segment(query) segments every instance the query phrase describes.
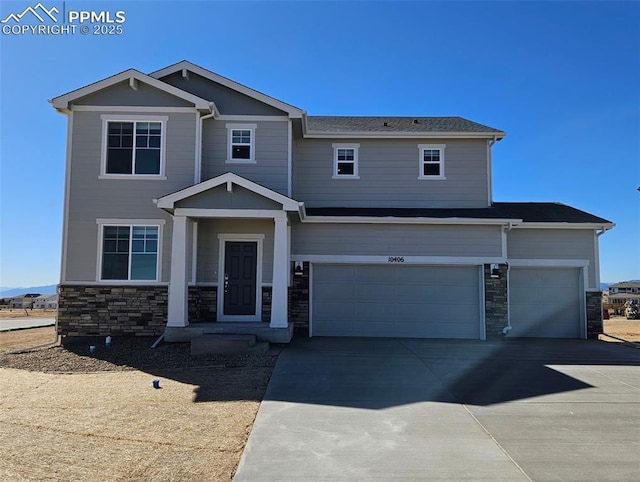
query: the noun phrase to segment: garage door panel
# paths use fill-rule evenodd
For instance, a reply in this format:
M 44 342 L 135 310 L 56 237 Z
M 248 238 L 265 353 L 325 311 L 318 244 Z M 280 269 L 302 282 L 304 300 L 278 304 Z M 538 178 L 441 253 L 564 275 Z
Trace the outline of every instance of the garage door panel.
M 563 338 L 581 338 L 582 322 L 580 269 L 574 268 L 512 268 L 509 281 L 511 322 L 512 328 L 509 337 L 540 337 Z
M 318 298 L 323 299 L 340 301 L 341 300 L 351 301 L 355 295 L 357 286 L 351 283 L 348 284 L 344 283 L 337 283 L 333 284 L 327 283 L 320 283 L 315 288 L 315 294 Z
M 479 276 L 477 267 L 459 267 L 390 265 L 314 265 L 312 288 L 312 334 L 318 336 L 364 336 L 466 338 L 476 339 L 480 337 Z M 345 284 L 356 287 L 348 292 L 351 297 L 347 302 Z M 334 285 L 333 289 L 326 289 L 327 285 Z
M 390 289 L 389 284 L 360 284 L 357 280 L 353 283 L 358 283 L 354 291 L 354 296 L 350 299 L 357 299 L 370 301 L 374 301 L 386 298 Z

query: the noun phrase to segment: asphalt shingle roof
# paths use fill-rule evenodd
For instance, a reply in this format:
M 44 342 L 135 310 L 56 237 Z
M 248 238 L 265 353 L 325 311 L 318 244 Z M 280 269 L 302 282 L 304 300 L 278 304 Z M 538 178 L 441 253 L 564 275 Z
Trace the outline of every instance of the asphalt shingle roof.
M 311 216 L 335 216 L 378 217 L 415 217 L 438 218 L 505 219 L 521 219 L 525 222 L 612 224 L 611 221 L 560 203 L 541 202 L 537 203 L 520 203 L 498 202 L 487 208 L 356 208 L 347 207 L 306 208 L 306 213 Z
M 307 132 L 312 133 L 373 132 L 402 132 L 449 133 L 453 132 L 460 133 L 489 133 L 504 134 L 504 132 L 460 117 L 390 117 L 378 116 L 374 117 L 362 116 L 307 116 Z

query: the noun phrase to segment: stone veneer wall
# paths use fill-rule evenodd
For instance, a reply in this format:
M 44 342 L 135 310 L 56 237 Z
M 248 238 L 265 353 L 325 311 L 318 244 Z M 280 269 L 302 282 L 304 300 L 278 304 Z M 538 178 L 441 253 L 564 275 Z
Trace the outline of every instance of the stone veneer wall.
M 587 338 L 592 339 L 597 339 L 599 334 L 603 333 L 602 304 L 602 292 L 598 291 L 588 291 L 586 294 L 586 304 L 587 326 Z
M 115 336 L 122 335 L 153 336 L 162 334 L 166 325 L 167 315 L 168 287 L 164 286 L 81 286 L 60 285 L 59 290 L 58 323 L 58 333 L 65 336 Z
M 505 336 L 502 331 L 508 322 L 507 278 L 507 264 L 499 264 L 499 278 L 491 278 L 491 264 L 484 264 L 484 271 L 485 309 L 485 316 L 486 336 L 487 340 L 493 340 L 504 339 Z
M 292 263 L 293 274 L 292 275 L 292 285 L 289 289 L 289 321 L 294 323 L 294 329 L 298 329 L 304 331 L 308 334 L 309 324 L 309 298 L 310 262 L 303 262 L 303 269 L 302 274 L 295 274 L 295 263 Z
M 205 322 L 213 322 L 217 321 L 217 287 L 211 286 L 191 286 L 188 290 L 188 314 L 190 323 Z
M 270 322 L 271 313 L 272 293 L 272 287 L 262 287 L 262 307 L 261 320 L 264 322 Z

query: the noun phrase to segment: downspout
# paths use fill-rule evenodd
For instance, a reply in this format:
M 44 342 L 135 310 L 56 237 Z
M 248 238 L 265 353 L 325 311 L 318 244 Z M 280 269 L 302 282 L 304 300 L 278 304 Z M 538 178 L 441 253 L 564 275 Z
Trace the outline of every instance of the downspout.
M 511 268 L 508 259 L 504 262 L 507 266 L 507 276 L 506 274 L 507 290 L 506 296 L 507 302 L 507 325 L 503 328 L 502 332 L 505 336 L 508 335 L 512 328 L 511 322 L 510 309 L 510 270 Z M 509 231 L 514 227 L 510 221 L 508 225 L 505 229 L 505 232 Z
M 492 163 L 492 149 L 493 145 L 497 142 L 497 137 L 498 136 L 494 135 L 493 139 L 489 139 L 487 143 L 488 144 L 487 161 L 488 190 L 488 204 L 490 207 L 493 203 L 493 189 L 492 170 L 493 172 Z
M 203 130 L 204 120 L 216 117 L 216 109 L 212 104 L 211 109 L 211 113 L 200 117 L 199 125 L 196 142 L 198 143 L 196 154 L 197 158 L 197 162 L 196 171 L 194 174 L 194 184 L 199 184 L 202 180 L 202 164 L 203 142 Z

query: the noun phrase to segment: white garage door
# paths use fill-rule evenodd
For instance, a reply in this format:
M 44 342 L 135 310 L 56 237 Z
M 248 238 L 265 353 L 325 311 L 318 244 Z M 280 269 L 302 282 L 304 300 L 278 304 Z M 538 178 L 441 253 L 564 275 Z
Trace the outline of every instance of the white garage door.
M 405 266 L 392 265 L 343 265 L 313 264 L 312 305 L 312 336 L 414 337 L 425 338 L 459 338 L 480 339 L 480 295 L 478 267 Z
M 581 279 L 581 270 L 574 268 L 512 268 L 510 272 L 510 304 L 512 329 L 508 336 L 513 337 L 582 338 Z

